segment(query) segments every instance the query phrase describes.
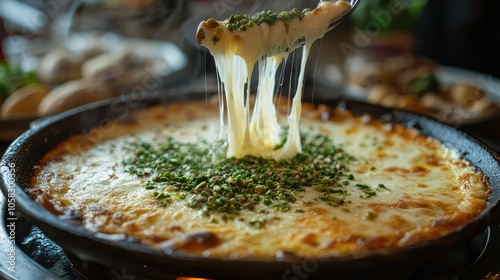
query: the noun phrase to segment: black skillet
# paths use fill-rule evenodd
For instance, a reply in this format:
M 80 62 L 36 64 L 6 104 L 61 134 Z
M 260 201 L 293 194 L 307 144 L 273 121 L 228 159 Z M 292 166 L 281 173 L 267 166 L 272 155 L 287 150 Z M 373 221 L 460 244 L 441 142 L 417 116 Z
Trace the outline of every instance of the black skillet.
M 147 97 L 141 96 L 129 96 L 114 100 L 107 100 L 82 107 L 51 117 L 38 123 L 12 143 L 6 152 L 1 163 L 1 189 L 7 197 L 9 188 L 15 188 L 15 207 L 19 216 L 26 219 L 36 225 L 50 238 L 55 241 L 67 252 L 85 262 L 95 263 L 119 271 L 125 271 L 128 276 L 161 279 L 173 275 L 225 279 L 338 279 L 342 278 L 355 279 L 398 278 L 399 271 L 410 271 L 420 263 L 440 255 L 448 248 L 468 240 L 489 226 L 500 222 L 500 158 L 494 151 L 456 129 L 429 118 L 416 114 L 348 100 L 328 99 L 321 101 L 318 93 L 313 101 L 333 106 L 344 106 L 359 114 L 369 114 L 388 122 L 398 123 L 421 130 L 424 134 L 434 137 L 455 148 L 490 178 L 492 191 L 488 205 L 482 214 L 471 223 L 441 238 L 398 249 L 343 257 L 307 260 L 285 255 L 284 259 L 262 261 L 206 258 L 173 252 L 158 251 L 126 238 L 113 240 L 86 230 L 74 223 L 62 220 L 32 200 L 26 191 L 30 183 L 33 168 L 44 154 L 71 135 L 84 133 L 113 119 L 118 118 L 125 120 L 131 111 L 159 104 L 206 98 L 206 94 L 178 89 L 173 89 L 166 92 L 149 93 Z

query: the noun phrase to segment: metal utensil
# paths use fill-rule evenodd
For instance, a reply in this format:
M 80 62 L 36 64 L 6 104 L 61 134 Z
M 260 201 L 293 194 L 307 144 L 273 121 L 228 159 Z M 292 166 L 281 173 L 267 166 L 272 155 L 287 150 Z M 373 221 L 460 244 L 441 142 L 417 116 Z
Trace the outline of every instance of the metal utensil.
M 337 17 L 331 21 L 328 27 L 327 32 L 331 31 L 331 30 L 337 26 L 347 18 L 356 8 L 360 0 L 340 0 L 334 2 L 339 2 L 339 1 L 348 3 L 351 7 L 348 10 L 338 17 Z M 286 50 L 290 52 L 294 50 L 303 46 L 304 46 L 305 42 L 305 37 L 301 37 L 293 43 L 293 44 Z M 270 53 L 272 54 L 268 54 L 268 56 L 271 56 L 276 54 L 274 53 Z M 320 1 L 323 2 L 330 2 L 328 1 Z

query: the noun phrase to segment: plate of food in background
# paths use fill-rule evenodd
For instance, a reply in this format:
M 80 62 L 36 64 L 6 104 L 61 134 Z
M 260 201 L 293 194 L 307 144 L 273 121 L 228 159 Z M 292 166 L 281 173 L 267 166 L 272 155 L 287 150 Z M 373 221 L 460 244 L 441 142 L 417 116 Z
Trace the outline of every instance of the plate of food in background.
M 440 65 L 434 61 L 424 57 L 406 54 L 390 57 L 382 61 L 367 61 L 360 57 L 348 60 L 345 67 L 346 83 L 344 93 L 346 97 L 381 105 L 392 108 L 398 108 L 408 110 L 429 116 L 455 126 L 476 123 L 490 119 L 500 114 L 500 81 L 494 77 L 468 70 Z M 328 86 L 336 82 L 329 78 L 330 74 L 329 67 L 325 67 L 323 78 Z
M 31 71 L 27 71 L 15 63 L 5 62 L 0 65 L 0 127 L 1 135 L 0 140 L 5 141 L 12 140 L 29 127 L 30 122 L 42 117 L 59 113 L 89 103 L 126 94 L 141 94 L 147 91 L 175 86 L 185 74 L 188 64 L 188 56 L 176 45 L 167 41 L 125 38 L 117 34 L 109 33 L 74 33 L 68 36 L 65 45 L 54 46 L 42 54 L 32 54 L 36 67 Z M 35 42 L 28 48 L 37 48 Z

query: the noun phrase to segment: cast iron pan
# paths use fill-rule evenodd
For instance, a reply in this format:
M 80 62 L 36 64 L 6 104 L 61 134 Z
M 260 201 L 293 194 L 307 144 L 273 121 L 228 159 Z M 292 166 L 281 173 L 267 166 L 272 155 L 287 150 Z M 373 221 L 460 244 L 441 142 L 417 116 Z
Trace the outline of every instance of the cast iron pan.
M 492 191 L 489 202 L 483 213 L 471 223 L 442 238 L 399 249 L 352 256 L 309 260 L 286 256 L 283 260 L 264 261 L 205 258 L 178 253 L 155 250 L 127 239 L 114 240 L 88 231 L 71 222 L 60 220 L 56 216 L 33 201 L 26 192 L 30 182 L 33 168 L 44 154 L 71 135 L 84 133 L 115 118 L 125 119 L 131 111 L 162 103 L 187 101 L 206 98 L 206 94 L 174 89 L 167 92 L 150 93 L 146 96 L 129 96 L 114 100 L 108 100 L 81 107 L 49 118 L 38 123 L 12 143 L 6 152 L 1 162 L 2 190 L 7 196 L 9 187 L 15 187 L 16 209 L 19 215 L 36 225 L 50 238 L 57 242 L 64 250 L 86 262 L 96 263 L 120 271 L 125 271 L 128 276 L 151 278 L 163 278 L 167 275 L 172 276 L 189 276 L 222 279 L 337 279 L 344 278 L 353 279 L 398 278 L 397 273 L 402 270 L 412 270 L 420 263 L 440 254 L 448 248 L 461 242 L 466 242 L 489 226 L 500 222 L 500 158 L 495 152 L 460 131 L 429 118 L 409 112 L 385 108 L 369 104 L 344 100 L 326 99 L 321 101 L 317 93 L 314 102 L 320 102 L 332 106 L 344 106 L 359 114 L 368 114 L 386 121 L 420 129 L 424 133 L 458 149 L 464 157 L 470 161 L 490 178 Z

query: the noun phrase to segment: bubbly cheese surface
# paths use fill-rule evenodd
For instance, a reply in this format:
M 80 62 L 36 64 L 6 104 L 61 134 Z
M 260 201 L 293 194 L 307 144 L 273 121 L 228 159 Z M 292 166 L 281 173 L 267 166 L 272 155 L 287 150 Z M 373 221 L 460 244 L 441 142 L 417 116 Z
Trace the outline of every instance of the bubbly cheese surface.
M 424 136 L 415 130 L 396 125 L 389 125 L 366 116 L 356 116 L 345 110 L 323 107 L 301 106 L 302 86 L 308 53 L 312 43 L 325 34 L 331 21 L 344 13 L 351 6 L 341 1 L 333 3 L 325 1 L 299 18 L 251 27 L 243 31 L 228 30 L 228 22 L 207 21 L 201 24 L 198 33 L 199 43 L 208 47 L 214 56 L 225 95 L 225 101 L 218 106 L 201 102 L 170 104 L 133 112 L 126 119 L 113 121 L 84 135 L 76 135 L 62 143 L 43 158 L 35 172 L 30 191 L 33 198 L 61 218 L 74 222 L 101 237 L 126 240 L 131 237 L 141 243 L 166 252 L 176 251 L 216 258 L 272 260 L 291 254 L 307 258 L 346 256 L 364 252 L 394 249 L 437 238 L 454 231 L 472 221 L 486 207 L 489 191 L 488 180 L 457 153 L 436 140 Z M 290 108 L 275 106 L 276 71 L 290 51 L 304 41 L 304 46 L 297 89 Z M 251 75 L 256 62 L 259 68 L 259 85 L 253 109 L 250 100 Z M 219 158 L 219 146 L 213 144 L 215 139 L 222 138 L 228 135 L 224 158 L 242 160 L 226 162 Z M 281 143 L 284 134 L 282 126 L 287 128 L 285 142 Z
M 278 20 L 272 24 L 265 23 L 249 26 L 242 30 L 229 30 L 230 20 L 220 21 L 211 20 L 200 23 L 197 35 L 198 43 L 208 48 L 214 57 L 216 66 L 227 102 L 228 118 L 227 157 L 242 157 L 246 155 L 252 155 L 278 159 L 292 157 L 301 152 L 299 121 L 301 113 L 301 102 L 306 63 L 311 46 L 315 40 L 322 38 L 329 28 L 330 22 L 344 14 L 351 7 L 347 2 L 339 1 L 335 2 L 321 1 L 314 10 L 306 12 L 303 16 L 294 18 L 290 20 Z M 276 117 L 274 105 L 274 97 L 278 68 L 285 61 L 290 52 L 303 44 L 303 49 L 296 90 L 288 117 L 288 134 L 285 144 L 278 150 L 274 149 L 280 142 L 280 126 Z M 256 102 L 252 112 L 249 104 L 251 79 L 254 67 L 258 63 L 259 77 Z
M 31 194 L 36 201 L 64 219 L 72 221 L 101 236 L 132 237 L 144 244 L 162 250 L 182 251 L 206 257 L 249 259 L 279 259 L 284 252 L 303 257 L 312 258 L 353 255 L 357 253 L 398 248 L 440 237 L 472 221 L 486 207 L 489 191 L 487 179 L 457 153 L 436 140 L 423 136 L 417 131 L 395 125 L 389 125 L 365 116 L 357 117 L 346 111 L 326 108 L 313 109 L 305 105 L 301 125 L 301 132 L 308 135 L 325 135 L 355 159 L 346 164 L 353 179 L 342 188 L 346 191 L 344 204 L 332 205 L 322 198 L 328 195 L 310 186 L 303 186 L 304 190 L 295 193 L 296 201 L 290 203 L 288 211 L 284 211 L 265 205 L 262 200 L 253 207 L 242 209 L 237 215 L 228 217 L 216 211 L 207 213 L 189 206 L 180 192 L 170 192 L 173 201 L 166 206 L 159 204 L 153 189 L 147 189 L 147 182 L 157 175 L 154 170 L 143 176 L 129 173 L 123 160 L 139 156 L 128 148 L 133 143 L 149 143 L 153 146 L 160 146 L 170 139 L 186 143 L 199 143 L 204 139 L 211 142 L 218 133 L 219 113 L 217 105 L 207 108 L 205 102 L 184 104 L 172 104 L 135 112 L 125 120 L 116 120 L 85 135 L 77 135 L 62 143 L 42 159 L 32 180 Z M 298 165 L 293 172 L 305 173 L 308 167 Z M 326 164 L 332 160 L 320 157 L 316 159 Z M 257 227 L 253 221 L 262 222 Z M 272 178 L 272 174 L 263 174 Z

